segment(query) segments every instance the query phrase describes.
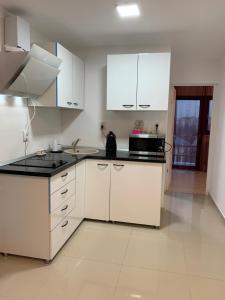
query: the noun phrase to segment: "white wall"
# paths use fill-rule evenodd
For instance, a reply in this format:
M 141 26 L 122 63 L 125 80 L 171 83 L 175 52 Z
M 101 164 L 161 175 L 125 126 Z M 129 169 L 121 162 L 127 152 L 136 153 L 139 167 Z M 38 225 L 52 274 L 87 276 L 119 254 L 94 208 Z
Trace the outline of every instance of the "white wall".
M 24 155 L 24 145 L 22 139 L 22 131 L 27 121 L 30 117 L 32 113 L 32 108 L 27 108 L 26 101 L 19 98 L 6 97 L 0 95 L 0 139 L 1 143 L 0 152 L 0 164 L 4 164 L 7 160 L 11 160 L 20 157 Z M 37 110 L 36 117 L 31 127 L 28 150 L 29 153 L 34 152 L 39 148 L 45 148 L 56 138 L 60 139 L 61 127 L 61 118 L 60 111 L 53 109 L 44 109 L 38 108 Z M 4 12 L 0 7 L 0 33 L 0 43 L 3 47 L 3 18 Z M 46 40 L 43 36 L 33 30 L 32 29 L 31 36 L 32 42 Z M 0 72 L 4 72 L 1 67 L 0 65 Z
M 183 57 L 172 54 L 171 77 L 171 84 L 175 86 L 181 86 L 183 85 L 188 86 L 197 85 L 201 86 L 208 85 L 212 85 L 218 83 L 219 78 L 219 74 L 220 60 L 215 59 L 207 60 L 200 57 Z
M 11 160 L 20 157 L 24 155 L 24 144 L 22 140 L 22 132 L 26 124 L 27 120 L 32 114 L 32 108 L 27 108 L 25 101 L 19 98 L 8 98 L 0 95 L 0 139 L 1 143 L 0 152 L 0 165 L 5 163 L 7 160 Z M 32 153 L 41 148 L 48 148 L 49 143 L 53 142 L 54 137 L 59 139 L 59 135 L 61 127 L 61 123 L 60 112 L 50 109 L 46 109 L 38 108 L 35 118 L 30 131 L 29 140 L 28 152 Z
M 215 203 L 225 218 L 225 100 L 225 57 L 221 64 L 221 70 L 219 84 L 215 87 L 213 106 L 213 113 L 212 122 L 210 143 L 209 156 L 208 175 L 207 182 L 207 190 L 212 197 Z

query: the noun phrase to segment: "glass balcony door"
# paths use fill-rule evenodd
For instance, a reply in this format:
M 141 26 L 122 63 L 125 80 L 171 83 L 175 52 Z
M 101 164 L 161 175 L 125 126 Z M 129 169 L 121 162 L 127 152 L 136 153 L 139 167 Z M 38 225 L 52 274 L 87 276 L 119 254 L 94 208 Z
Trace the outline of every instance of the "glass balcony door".
M 183 99 L 177 99 L 176 102 L 175 128 L 174 140 L 173 161 L 173 167 L 196 169 L 197 165 L 197 159 L 199 140 L 199 130 L 200 108 L 201 103 L 200 99 L 187 100 Z

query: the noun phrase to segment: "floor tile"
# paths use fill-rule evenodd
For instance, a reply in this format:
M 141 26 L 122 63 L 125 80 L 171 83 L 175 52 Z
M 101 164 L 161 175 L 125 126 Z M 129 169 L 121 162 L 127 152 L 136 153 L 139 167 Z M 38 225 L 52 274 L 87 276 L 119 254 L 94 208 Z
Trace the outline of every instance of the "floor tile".
M 0 262 L 0 295 L 11 299 L 22 300 L 32 300 L 41 288 L 44 282 L 42 277 L 39 274 L 39 270 L 45 266 L 43 262 L 41 261 L 10 256 Z
M 71 238 L 69 242 L 64 248 L 61 252 L 62 255 L 70 257 L 91 259 L 101 261 L 113 263 L 121 264 L 124 257 L 127 246 L 130 236 L 130 231 L 116 230 L 102 230 L 90 229 L 86 228 L 86 229 L 80 231 Z
M 193 193 L 200 194 L 204 194 L 206 189 L 206 178 L 207 174 L 206 172 L 190 171 L 175 169 L 174 169 L 172 173 L 172 182 L 171 189 L 172 191 L 181 192 Z
M 170 238 L 192 243 L 200 240 L 201 241 L 225 244 L 225 235 L 223 234 L 225 229 L 225 223 L 223 219 L 210 198 L 203 195 L 194 195 L 188 194 L 174 193 L 172 194 L 167 194 L 166 213 L 165 219 L 164 221 L 167 225 L 167 233 Z
M 225 246 L 219 244 L 213 243 L 197 242 L 191 244 L 185 245 L 185 253 L 187 265 L 187 270 L 189 274 L 212 278 L 215 279 L 220 279 L 225 280 Z
M 112 299 L 114 293 L 115 287 L 119 274 L 120 270 L 120 266 L 113 264 L 83 260 L 81 259 L 63 258 L 70 262 L 70 268 L 68 272 L 60 272 L 61 268 L 55 271 L 55 267 L 49 267 L 53 270 L 49 270 L 49 278 L 47 279 L 45 284 L 39 292 L 35 300 L 62 300 L 60 299 L 69 300 L 90 300 L 88 299 L 99 300 Z
M 127 267 L 123 267 L 120 275 L 115 295 L 114 300 L 138 299 L 147 300 L 187 300 L 191 300 L 189 288 L 187 282 L 186 277 L 181 275 L 170 273 L 161 272 L 139 268 Z
M 191 296 L 192 300 L 224 300 L 225 298 L 225 283 L 224 281 L 220 281 L 203 278 L 195 277 L 190 278 Z
M 0 300 L 18 300 L 18 298 L 15 298 L 3 296 L 0 295 Z
M 186 268 L 184 252 L 183 244 L 179 241 L 162 238 L 155 238 L 150 234 L 143 232 L 138 234 L 132 234 L 128 246 L 124 261 L 124 265 L 131 266 L 141 267 L 159 270 L 175 272 L 186 273 Z

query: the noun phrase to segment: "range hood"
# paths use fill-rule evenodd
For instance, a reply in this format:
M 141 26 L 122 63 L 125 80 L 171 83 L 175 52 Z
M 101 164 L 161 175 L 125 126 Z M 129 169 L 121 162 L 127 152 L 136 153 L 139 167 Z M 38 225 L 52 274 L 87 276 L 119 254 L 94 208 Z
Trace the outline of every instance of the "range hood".
M 31 50 L 21 57 L 21 54 L 18 54 L 20 58 L 20 62 L 14 70 L 9 80 L 5 78 L 3 72 L 1 75 L 2 77 L 0 81 L 4 82 L 4 85 L 1 89 L 1 93 L 9 95 L 30 98 L 36 98 L 44 94 L 44 93 L 55 80 L 59 72 L 59 67 L 62 61 L 59 58 L 35 44 L 33 44 Z M 15 59 L 16 53 L 11 53 L 9 54 L 5 53 L 5 59 L 9 61 L 10 57 Z M 6 63 L 4 63 L 5 70 L 7 68 Z M 7 76 L 6 73 L 5 71 L 5 76 Z M 10 62 L 7 63 L 10 65 Z M 1 58 L 0 61 L 1 64 Z

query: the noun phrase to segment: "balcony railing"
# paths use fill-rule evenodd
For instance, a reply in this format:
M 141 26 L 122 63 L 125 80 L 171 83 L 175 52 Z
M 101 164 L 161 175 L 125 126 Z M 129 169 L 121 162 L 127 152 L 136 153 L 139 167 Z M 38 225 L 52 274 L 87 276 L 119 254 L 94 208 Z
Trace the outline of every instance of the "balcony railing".
M 175 144 L 173 156 L 173 164 L 176 166 L 185 166 L 194 167 L 196 166 L 196 162 L 197 146 L 189 145 L 177 145 Z

